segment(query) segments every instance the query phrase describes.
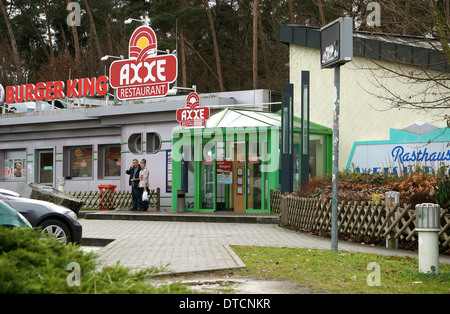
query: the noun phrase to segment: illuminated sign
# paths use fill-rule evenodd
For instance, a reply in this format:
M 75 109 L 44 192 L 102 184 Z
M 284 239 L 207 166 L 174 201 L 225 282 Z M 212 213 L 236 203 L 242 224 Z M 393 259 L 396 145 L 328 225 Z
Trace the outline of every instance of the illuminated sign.
M 171 54 L 157 56 L 157 40 L 154 32 L 149 26 L 141 26 L 134 31 L 130 39 L 129 46 L 129 59 L 125 60 L 119 60 L 112 63 L 110 67 L 110 85 L 117 90 L 117 97 L 122 100 L 165 96 L 168 92 L 170 83 L 172 83 L 176 80 L 178 68 L 178 64 L 176 56 Z
M 337 64 L 341 64 L 353 60 L 353 22 L 352 18 L 339 18 L 320 29 L 321 62 L 321 68 L 333 67 Z
M 209 107 L 200 107 L 199 97 L 197 93 L 190 93 L 187 98 L 186 103 L 186 108 L 177 109 L 177 120 L 182 127 L 201 127 L 205 126 L 207 120 L 209 119 L 210 113 Z

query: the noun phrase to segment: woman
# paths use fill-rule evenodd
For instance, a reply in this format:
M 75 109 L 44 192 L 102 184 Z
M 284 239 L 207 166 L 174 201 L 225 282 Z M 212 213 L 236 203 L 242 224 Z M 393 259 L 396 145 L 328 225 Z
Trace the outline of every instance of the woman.
M 149 172 L 147 168 L 146 167 L 146 160 L 144 158 L 140 163 L 140 165 L 141 169 L 139 175 L 139 179 L 140 181 L 138 186 L 140 189 L 140 191 L 141 199 L 144 192 L 145 191 L 149 192 Z M 141 210 L 146 211 L 148 208 L 148 200 L 146 201 L 142 201 L 142 206 Z

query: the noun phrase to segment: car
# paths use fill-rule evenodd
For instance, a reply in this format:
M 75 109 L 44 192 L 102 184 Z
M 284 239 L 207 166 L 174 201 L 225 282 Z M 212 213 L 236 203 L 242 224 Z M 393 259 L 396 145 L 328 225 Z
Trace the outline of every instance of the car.
M 26 218 L 33 227 L 41 227 L 43 234 L 49 235 L 62 242 L 71 242 L 77 244 L 81 244 L 82 234 L 82 225 L 78 222 L 76 213 L 69 209 L 68 208 L 45 201 L 20 197 L 0 193 L 0 200 L 7 204 Z
M 15 227 L 32 228 L 32 226 L 28 220 L 21 214 L 16 211 L 10 206 L 4 202 L 0 200 L 0 226 L 11 227 Z
M 1 188 L 0 189 L 0 195 L 13 196 L 19 197 L 20 196 L 19 193 L 9 190 Z

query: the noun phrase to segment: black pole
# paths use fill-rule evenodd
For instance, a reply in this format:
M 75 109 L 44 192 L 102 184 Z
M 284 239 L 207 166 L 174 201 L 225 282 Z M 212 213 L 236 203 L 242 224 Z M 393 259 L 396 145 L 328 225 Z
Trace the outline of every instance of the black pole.
M 301 142 L 300 170 L 301 172 L 301 186 L 307 185 L 309 181 L 310 170 L 309 159 L 309 131 L 310 109 L 309 103 L 310 103 L 310 71 L 301 71 L 301 87 L 302 91 L 301 100 L 301 117 L 302 121 Z
M 293 84 L 286 84 L 285 91 L 282 95 L 281 130 L 281 148 L 280 152 L 281 158 L 280 157 L 281 185 L 280 190 L 282 194 L 286 192 L 293 192 L 293 178 L 294 174 L 293 155 Z

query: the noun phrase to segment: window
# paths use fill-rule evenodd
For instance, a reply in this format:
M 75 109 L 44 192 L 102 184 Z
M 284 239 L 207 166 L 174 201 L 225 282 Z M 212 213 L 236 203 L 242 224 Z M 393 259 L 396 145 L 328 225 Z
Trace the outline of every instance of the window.
M 92 177 L 92 146 L 82 146 L 78 147 L 69 147 L 70 165 L 70 176 L 75 178 L 76 177 Z
M 5 152 L 4 166 L 5 168 L 5 179 L 17 179 L 26 178 L 26 150 L 10 150 Z
M 104 177 L 120 176 L 121 172 L 121 146 L 119 145 L 105 145 L 104 148 Z
M 151 132 L 153 133 L 147 133 L 146 138 L 146 152 L 149 153 L 157 153 L 161 148 L 161 138 L 159 134 L 157 133 Z
M 128 145 L 130 152 L 137 154 L 142 154 L 142 134 L 140 133 L 135 133 L 131 135 L 128 140 Z

